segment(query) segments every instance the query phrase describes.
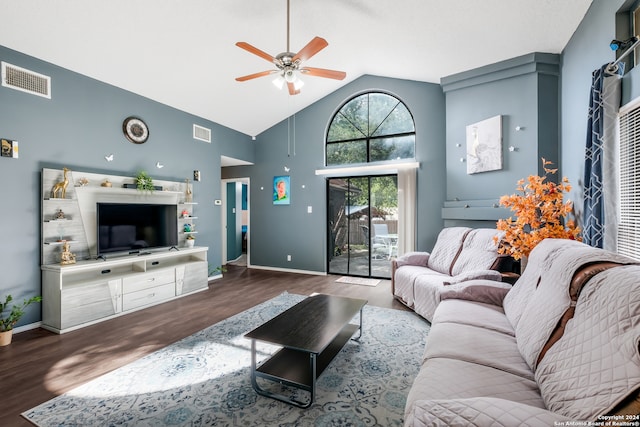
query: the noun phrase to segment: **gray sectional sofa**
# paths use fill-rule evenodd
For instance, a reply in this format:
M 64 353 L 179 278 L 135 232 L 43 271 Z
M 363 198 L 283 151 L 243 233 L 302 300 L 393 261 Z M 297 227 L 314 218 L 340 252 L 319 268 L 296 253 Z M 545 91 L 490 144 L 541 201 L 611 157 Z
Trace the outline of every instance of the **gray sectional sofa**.
M 465 227 L 445 227 L 439 234 L 432 252 L 413 252 L 402 255 L 392 262 L 392 292 L 396 298 L 420 315 L 430 321 L 440 300 L 440 294 L 445 291 L 453 292 L 459 288 L 461 283 L 477 279 L 487 279 L 495 281 L 501 281 L 504 261 L 507 257 L 497 254 L 498 242 L 504 233 L 495 229 L 473 229 Z M 504 288 L 509 290 L 510 286 L 505 283 Z
M 420 371 L 411 388 L 405 407 L 405 426 L 509 426 L 606 425 L 638 425 L 640 409 L 640 266 L 625 257 L 570 240 L 546 239 L 531 252 L 527 268 L 511 290 L 497 285 L 492 293 L 486 290 L 497 282 L 477 281 L 467 284 L 465 293 L 441 294 L 442 300 L 435 311 Z M 589 421 L 596 424 L 569 424 Z

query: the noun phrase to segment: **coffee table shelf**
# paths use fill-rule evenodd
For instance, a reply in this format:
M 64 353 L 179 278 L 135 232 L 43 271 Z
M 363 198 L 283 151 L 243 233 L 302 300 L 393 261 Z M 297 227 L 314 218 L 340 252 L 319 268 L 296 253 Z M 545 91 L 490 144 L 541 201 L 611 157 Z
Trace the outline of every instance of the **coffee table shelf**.
M 306 409 L 313 403 L 317 379 L 350 339 L 358 340 L 362 334 L 362 308 L 367 304 L 366 300 L 318 294 L 307 298 L 245 335 L 245 338 L 251 339 L 251 380 L 253 388 L 258 394 L 279 400 Z M 258 383 L 258 378 L 293 387 L 310 393 L 309 399 L 305 401 L 298 400 L 262 388 Z M 256 359 L 256 340 L 283 347 L 258 367 Z M 359 312 L 359 324 L 349 323 Z M 352 337 L 359 330 L 357 338 Z
M 258 376 L 276 381 L 285 381 L 290 384 L 304 389 L 312 387 L 314 380 L 311 373 L 310 366 L 310 353 L 288 348 L 284 348 L 280 350 L 255 370 Z M 326 349 L 317 356 L 316 361 L 316 378 L 320 376 L 325 369 L 359 328 L 356 324 L 348 324 L 329 345 Z

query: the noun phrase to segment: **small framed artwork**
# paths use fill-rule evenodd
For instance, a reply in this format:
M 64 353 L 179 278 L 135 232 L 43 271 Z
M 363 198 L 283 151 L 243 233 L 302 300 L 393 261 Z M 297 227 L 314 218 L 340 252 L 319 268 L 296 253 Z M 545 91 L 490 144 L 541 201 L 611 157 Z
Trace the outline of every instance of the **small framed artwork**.
M 14 141 L 6 139 L 1 139 L 1 156 L 4 157 L 18 158 L 18 141 Z
M 502 169 L 502 120 L 501 116 L 497 116 L 472 124 L 466 127 L 467 156 L 467 174 L 472 174 Z
M 290 176 L 274 176 L 273 183 L 273 205 L 290 205 Z

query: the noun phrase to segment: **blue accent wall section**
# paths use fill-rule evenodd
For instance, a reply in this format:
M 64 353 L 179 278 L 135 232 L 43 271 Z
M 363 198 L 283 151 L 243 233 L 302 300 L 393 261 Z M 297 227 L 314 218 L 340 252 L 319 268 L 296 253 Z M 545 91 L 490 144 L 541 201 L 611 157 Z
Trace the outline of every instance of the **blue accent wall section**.
M 213 204 L 214 199 L 220 198 L 220 155 L 245 156 L 244 160 L 253 161 L 253 147 L 249 137 L 212 122 L 15 51 L 0 46 L 0 60 L 51 77 L 52 100 L 0 86 L 0 137 L 19 141 L 19 159 L 0 158 L 0 199 L 4 201 L 0 213 L 0 226 L 3 279 L 0 283 L 0 298 L 9 293 L 18 301 L 26 297 L 41 294 L 40 259 L 40 169 L 68 167 L 72 170 L 128 176 L 133 176 L 140 170 L 146 170 L 153 178 L 182 181 L 192 177 L 193 170 L 201 170 L 202 181 L 193 183 L 194 198 L 198 201 L 197 209 L 198 245 L 209 247 L 209 259 L 212 265 L 222 265 L 220 244 L 221 222 L 220 207 Z M 150 137 L 145 144 L 138 145 L 127 142 L 122 132 L 122 121 L 132 115 L 143 118 L 150 128 Z M 195 140 L 191 137 L 193 123 L 212 129 L 213 144 Z M 18 326 L 40 321 L 40 307 L 30 308 Z M 114 160 L 108 163 L 103 156 L 114 154 Z M 155 168 L 156 162 L 164 163 L 164 169 Z
M 324 168 L 324 144 L 327 127 L 332 117 L 345 101 L 358 94 L 369 91 L 382 91 L 390 93 L 402 100 L 412 113 L 416 127 L 416 160 L 421 163 L 417 174 L 418 200 L 417 246 L 421 250 L 430 250 L 442 226 L 441 208 L 444 201 L 445 181 L 445 133 L 444 98 L 440 85 L 370 76 L 363 76 L 313 104 L 292 117 L 257 136 L 256 145 L 256 158 L 261 160 L 254 165 L 224 168 L 223 177 L 229 178 L 250 176 L 251 180 L 251 230 L 250 251 L 251 265 L 319 272 L 326 272 L 326 182 L 324 177 L 315 175 L 315 170 Z M 273 176 L 287 174 L 291 175 L 291 206 L 273 206 L 271 192 Z M 307 213 L 308 206 L 312 206 L 312 213 Z M 286 261 L 290 253 L 292 261 Z
M 559 55 L 533 53 L 444 78 L 441 83 L 446 97 L 446 202 L 441 213 L 447 226 L 495 227 L 495 220 L 509 216 L 510 212 L 498 206 L 500 196 L 514 193 L 517 181 L 540 170 L 540 156 L 557 163 L 559 158 L 558 145 L 558 121 L 559 101 L 558 97 Z M 502 169 L 467 175 L 466 150 L 466 126 L 498 115 L 502 116 Z M 508 150 L 511 145 L 515 151 Z

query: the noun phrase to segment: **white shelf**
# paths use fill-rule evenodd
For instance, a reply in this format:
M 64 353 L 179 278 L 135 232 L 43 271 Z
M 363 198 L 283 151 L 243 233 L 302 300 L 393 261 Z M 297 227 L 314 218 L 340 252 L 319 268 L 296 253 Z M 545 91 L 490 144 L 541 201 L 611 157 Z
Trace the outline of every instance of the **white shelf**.
M 198 219 L 198 217 L 192 216 L 190 217 L 180 217 L 179 219 L 185 220 L 190 219 Z
M 62 245 L 65 243 L 71 243 L 69 244 L 76 243 L 77 243 L 77 241 L 71 240 L 66 240 L 64 241 L 60 241 L 44 242 L 45 245 L 57 246 Z

